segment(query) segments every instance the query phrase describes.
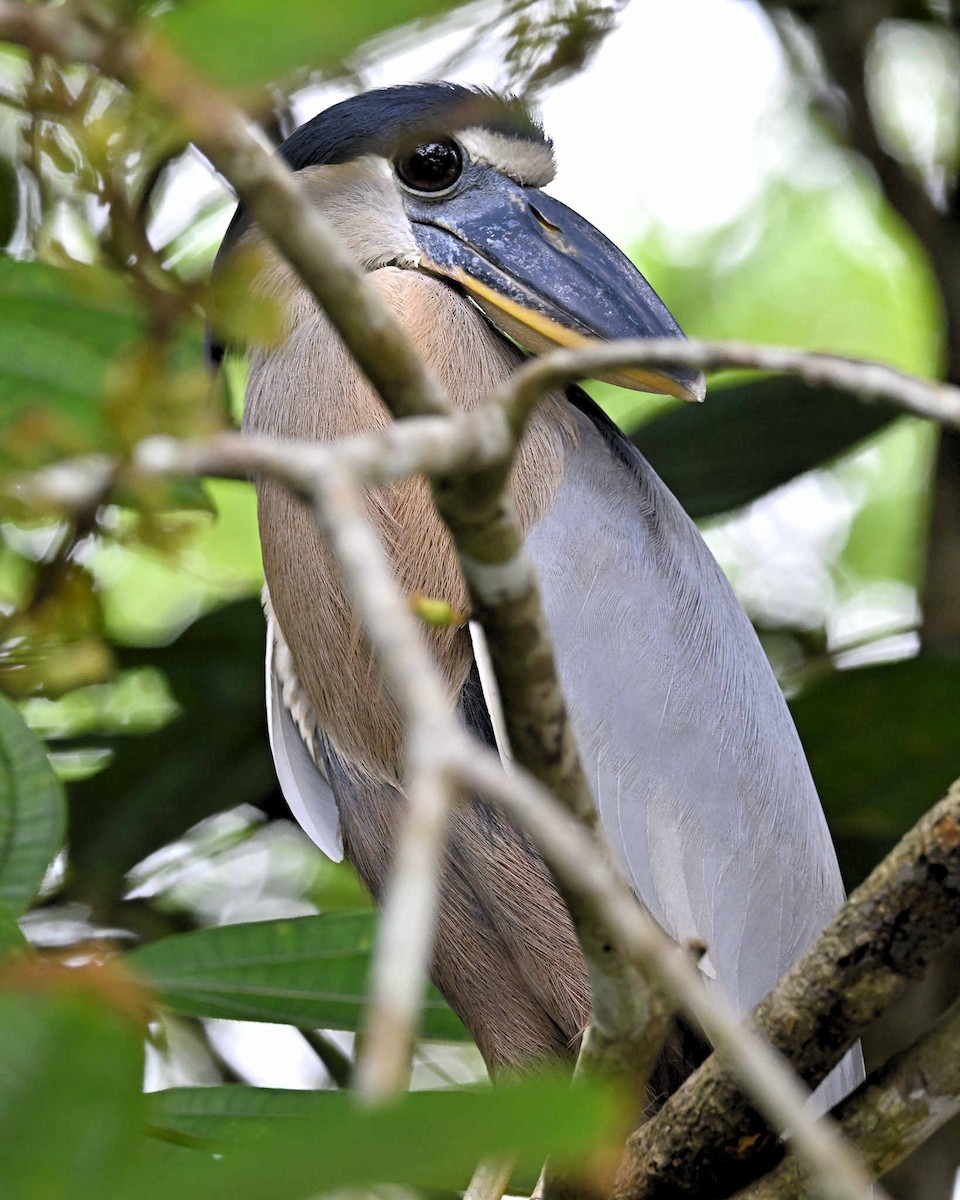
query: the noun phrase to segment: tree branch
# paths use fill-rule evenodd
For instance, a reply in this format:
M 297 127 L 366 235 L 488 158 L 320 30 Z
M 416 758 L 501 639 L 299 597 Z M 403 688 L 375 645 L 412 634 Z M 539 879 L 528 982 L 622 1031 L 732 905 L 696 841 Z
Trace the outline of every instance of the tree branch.
M 847 901 L 831 924 L 750 1015 L 753 1023 L 811 1087 L 817 1085 L 837 1063 L 859 1034 L 926 970 L 929 958 L 960 928 L 960 781 L 930 810 Z M 763 1121 L 747 1101 L 727 1065 L 714 1055 L 698 1068 L 652 1120 L 630 1138 L 625 1166 L 617 1190 L 618 1200 L 644 1200 L 664 1196 L 726 1195 L 744 1186 L 778 1159 L 783 1150 L 774 1145 Z
M 598 344 L 595 349 L 555 351 L 527 362 L 497 395 L 497 401 L 510 412 L 513 420 L 525 420 L 527 413 L 545 391 L 627 366 L 692 367 L 707 371 L 736 368 L 795 374 L 811 386 L 829 386 L 844 389 L 864 400 L 881 399 L 893 403 L 906 412 L 960 428 L 960 386 L 929 381 L 876 362 L 796 349 L 729 341 L 712 342 L 664 339 Z
M 699 972 L 684 948 L 676 945 L 640 906 L 621 878 L 611 874 L 604 859 L 580 825 L 532 778 L 518 774 L 506 775 L 490 757 L 473 752 L 459 763 L 462 782 L 487 796 L 528 831 L 577 910 L 595 914 L 592 918 L 615 933 L 634 959 L 656 979 L 676 1008 L 701 1030 L 773 1125 L 789 1136 L 797 1153 L 810 1172 L 814 1189 L 821 1197 L 882 1200 L 882 1192 L 871 1188 L 865 1172 L 829 1122 L 818 1118 L 806 1104 L 809 1094 L 777 1052 L 746 1023 L 739 1021 L 728 1004 L 716 995 L 707 995 Z M 714 1195 L 716 1189 L 710 1180 L 703 1194 Z
M 833 1112 L 845 1136 L 860 1149 L 873 1174 L 885 1175 L 960 1112 L 960 1000 L 947 1011 L 930 1031 L 872 1075 Z M 738 1195 L 738 1200 L 802 1200 L 808 1193 L 809 1181 L 792 1154 L 773 1173 Z
M 451 778 L 442 765 L 443 747 L 458 732 L 444 687 L 420 631 L 393 575 L 388 557 L 366 515 L 361 491 L 348 471 L 328 461 L 323 473 L 314 473 L 312 493 L 315 517 L 337 561 L 345 587 L 361 618 L 404 724 L 406 819 L 402 822 L 381 911 L 373 963 L 365 1034 L 355 1073 L 355 1089 L 370 1100 L 384 1099 L 406 1086 L 432 948 L 442 849 L 450 803 L 454 794 Z

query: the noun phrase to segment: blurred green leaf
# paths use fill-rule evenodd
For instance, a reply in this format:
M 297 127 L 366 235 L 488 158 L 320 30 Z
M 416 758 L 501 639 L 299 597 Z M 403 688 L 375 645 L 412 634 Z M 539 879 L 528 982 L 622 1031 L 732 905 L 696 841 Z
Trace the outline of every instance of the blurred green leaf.
M 837 837 L 869 839 L 874 861 L 942 796 L 949 784 L 960 774 L 960 659 L 926 653 L 914 659 L 835 672 L 816 682 L 790 703 L 831 828 Z
M 376 917 L 372 910 L 231 925 L 199 930 L 168 937 L 133 951 L 127 960 L 160 994 L 164 1003 L 186 1015 L 273 1022 L 328 1029 L 359 1030 L 363 1019 Z M 429 988 L 421 1030 L 426 1038 L 465 1040 L 466 1031 L 435 989 Z
M 0 256 L 0 407 L 8 424 L 0 444 L 0 459 L 6 454 L 19 467 L 27 455 L 53 457 L 93 450 L 107 452 L 118 444 L 116 431 L 102 403 L 109 368 L 137 346 L 145 330 L 143 314 L 118 276 L 96 268 L 76 267 L 69 270 Z M 202 344 L 198 326 L 179 341 L 174 362 L 202 363 Z
M 679 256 L 677 238 L 664 226 L 630 249 L 631 255 L 691 336 L 746 339 L 877 359 L 906 371 L 935 375 L 943 362 L 943 315 L 935 278 L 922 246 L 878 191 L 869 171 L 856 168 L 842 181 L 819 186 L 778 176 L 768 180 L 761 195 L 730 224 L 692 240 Z
M 36 896 L 48 866 L 63 843 L 66 815 L 62 788 L 51 767 L 42 745 L 27 727 L 17 710 L 5 699 L 0 696 L 0 903 L 8 906 L 16 913 L 22 912 Z
M 7 416 L 35 405 L 53 409 L 70 422 L 70 428 L 91 438 L 108 436 L 98 405 L 108 365 L 122 350 L 135 344 L 141 331 L 135 308 L 118 282 L 104 272 L 87 269 L 73 273 L 37 262 L 22 262 L 0 256 L 0 405 Z
M 232 1199 L 296 1200 L 322 1192 L 391 1182 L 413 1187 L 463 1189 L 478 1159 L 487 1155 L 518 1156 L 521 1168 L 535 1171 L 547 1155 L 590 1176 L 590 1152 L 606 1139 L 622 1133 L 623 1107 L 613 1093 L 595 1086 L 574 1088 L 563 1078 L 530 1078 L 497 1088 L 408 1093 L 385 1109 L 362 1109 L 349 1093 L 278 1092 L 231 1086 L 202 1089 L 177 1089 L 150 1097 L 152 1122 L 184 1133 L 216 1136 L 219 1163 L 200 1155 L 155 1180 L 147 1195 L 171 1200 L 204 1195 L 229 1195 Z
M 81 896 L 98 906 L 110 906 L 122 893 L 125 872 L 149 854 L 172 841 L 206 816 L 245 803 L 261 803 L 277 790 L 266 737 L 263 692 L 264 619 L 258 602 L 253 599 L 229 605 L 199 620 L 170 646 L 119 653 L 121 667 L 150 667 L 162 671 L 181 714 L 163 729 L 145 736 L 120 736 L 104 741 L 115 750 L 111 764 L 93 778 L 70 785 L 71 856 Z M 69 750 L 71 742 L 56 744 Z
M 251 1124 L 288 1118 L 311 1119 L 319 1124 L 353 1109 L 355 1101 L 346 1099 L 338 1089 L 316 1091 L 266 1088 L 232 1084 L 220 1086 L 170 1088 L 150 1094 L 148 1098 L 148 1122 L 160 1129 L 191 1137 L 217 1140 L 243 1133 Z
M 0 992 L 0 1196 L 5 1200 L 97 1200 L 118 1195 L 143 1127 L 143 1099 L 140 1093 L 143 1068 L 142 1029 L 89 996 L 62 991 L 42 992 L 32 990 Z
M 227 86 L 257 85 L 279 78 L 300 67 L 335 66 L 363 42 L 403 23 L 440 14 L 463 0 L 380 0 L 375 4 L 347 4 L 314 0 L 277 0 L 271 5 L 258 0 L 193 0 L 173 6 L 159 21 L 165 35 L 189 61 L 208 78 Z
M 651 419 L 631 434 L 633 440 L 692 517 L 701 519 L 740 507 L 809 470 L 822 465 L 853 447 L 856 443 L 885 427 L 898 415 L 898 410 L 880 403 L 865 404 L 841 390 L 824 388 L 811 389 L 798 379 L 787 376 L 775 376 L 712 389 L 705 405 L 683 405 Z

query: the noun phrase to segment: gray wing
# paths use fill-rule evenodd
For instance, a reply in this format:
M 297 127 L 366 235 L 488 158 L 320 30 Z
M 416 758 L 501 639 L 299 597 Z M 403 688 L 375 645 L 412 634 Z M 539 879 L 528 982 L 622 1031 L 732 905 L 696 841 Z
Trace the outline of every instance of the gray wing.
M 303 829 L 323 852 L 335 862 L 342 861 L 344 854 L 339 815 L 334 794 L 326 775 L 320 766 L 319 730 L 308 728 L 308 723 L 316 724 L 308 704 L 299 701 L 296 692 L 298 686 L 289 663 L 289 654 L 272 615 L 268 610 L 266 649 L 266 698 L 268 737 L 281 790 L 292 813 Z
M 563 685 L 585 768 L 593 783 L 604 827 L 639 897 L 671 937 L 703 939 L 709 949 L 702 966 L 707 979 L 742 1013 L 755 1006 L 829 920 L 845 898 L 835 851 L 791 716 L 754 630 L 695 526 L 640 454 L 583 393 L 571 388 L 580 443 L 568 450 L 563 481 L 553 509 L 528 533 L 527 546 L 537 568 Z M 829 1103 L 858 1081 L 857 1064 L 848 1060 L 825 1086 L 821 1102 Z

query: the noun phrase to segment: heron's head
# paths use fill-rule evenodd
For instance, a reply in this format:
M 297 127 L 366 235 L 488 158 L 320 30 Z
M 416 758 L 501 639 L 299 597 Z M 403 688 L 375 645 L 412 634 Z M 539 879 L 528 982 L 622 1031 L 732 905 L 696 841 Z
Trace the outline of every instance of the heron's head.
M 541 190 L 555 175 L 552 142 L 519 102 L 446 82 L 382 88 L 342 101 L 307 122 L 282 144 L 279 152 L 302 177 L 309 191 L 366 271 L 390 266 L 430 273 L 467 293 L 495 326 L 532 354 L 559 346 L 574 348 L 621 338 L 683 338 L 681 329 L 655 292 L 631 261 L 589 222 Z M 640 368 L 619 371 L 602 377 L 625 388 L 666 393 L 684 399 L 703 399 L 704 376 L 693 370 Z M 225 251 L 243 235 L 250 224 L 241 209 L 223 242 Z

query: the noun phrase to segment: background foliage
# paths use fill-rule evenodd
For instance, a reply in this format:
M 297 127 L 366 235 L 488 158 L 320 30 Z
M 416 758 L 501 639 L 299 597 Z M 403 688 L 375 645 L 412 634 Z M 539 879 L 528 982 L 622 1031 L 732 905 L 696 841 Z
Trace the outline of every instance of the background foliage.
M 480 1153 L 517 1151 L 528 1174 L 548 1149 L 579 1156 L 617 1128 L 612 1098 L 535 1080 L 498 1094 L 448 1089 L 479 1076 L 478 1061 L 439 995 L 428 998 L 416 1083 L 445 1093 L 410 1097 L 386 1114 L 357 1114 L 341 1091 L 361 1014 L 374 916 L 349 868 L 326 863 L 288 821 L 266 748 L 262 700 L 262 628 L 254 504 L 246 484 L 141 485 L 70 524 L 30 499 L 21 474 L 79 453 L 125 454 L 148 433 L 203 434 L 236 414 L 237 378 L 212 397 L 202 365 L 201 309 L 241 340 L 266 335 L 270 315 L 204 280 L 230 205 L 168 125 L 123 90 L 5 46 L 0 50 L 0 486 L 0 826 L 0 1196 L 79 1196 L 282 1195 L 385 1180 L 433 1189 L 461 1187 Z M 960 587 L 960 456 L 921 422 L 789 379 L 718 379 L 702 409 L 595 388 L 704 529 L 755 622 L 787 690 L 851 886 L 946 787 L 960 764 L 960 617 L 938 598 Z M 857 354 L 960 382 L 960 305 L 944 281 L 960 243 L 955 183 L 960 125 L 960 42 L 936 4 L 757 6 L 728 1 L 779 42 L 779 79 L 750 192 L 735 211 L 691 232 L 643 200 L 615 232 L 691 333 L 786 343 Z M 426 25 L 455 4 L 409 0 L 356 4 L 202 0 L 167 6 L 159 22 L 169 40 L 201 69 L 237 90 L 274 137 L 342 91 L 393 76 L 450 74 L 540 90 L 550 117 L 551 86 L 576 97 L 584 62 L 662 20 L 661 55 L 680 57 L 685 44 L 670 41 L 666 0 L 637 0 L 605 44 L 622 4 L 470 4 Z M 656 98 L 620 72 L 617 115 L 591 110 L 581 121 L 623 124 L 625 156 L 635 151 Z M 912 1007 L 877 1035 L 887 1050 L 956 987 L 950 963 Z M 937 240 L 891 181 L 896 175 L 940 203 Z M 956 1153 L 926 1152 L 923 1195 L 945 1194 Z M 609 189 L 618 164 L 603 160 L 579 169 Z M 685 35 L 695 49 L 703 7 L 691 3 Z M 211 1166 L 211 1145 L 228 1146 L 228 1179 Z M 681 144 L 672 163 L 649 163 L 650 172 L 687 169 Z M 837 74 L 840 43 L 861 55 Z M 436 1155 L 416 1152 L 426 1122 Z M 873 23 L 835 16 L 870 7 Z

